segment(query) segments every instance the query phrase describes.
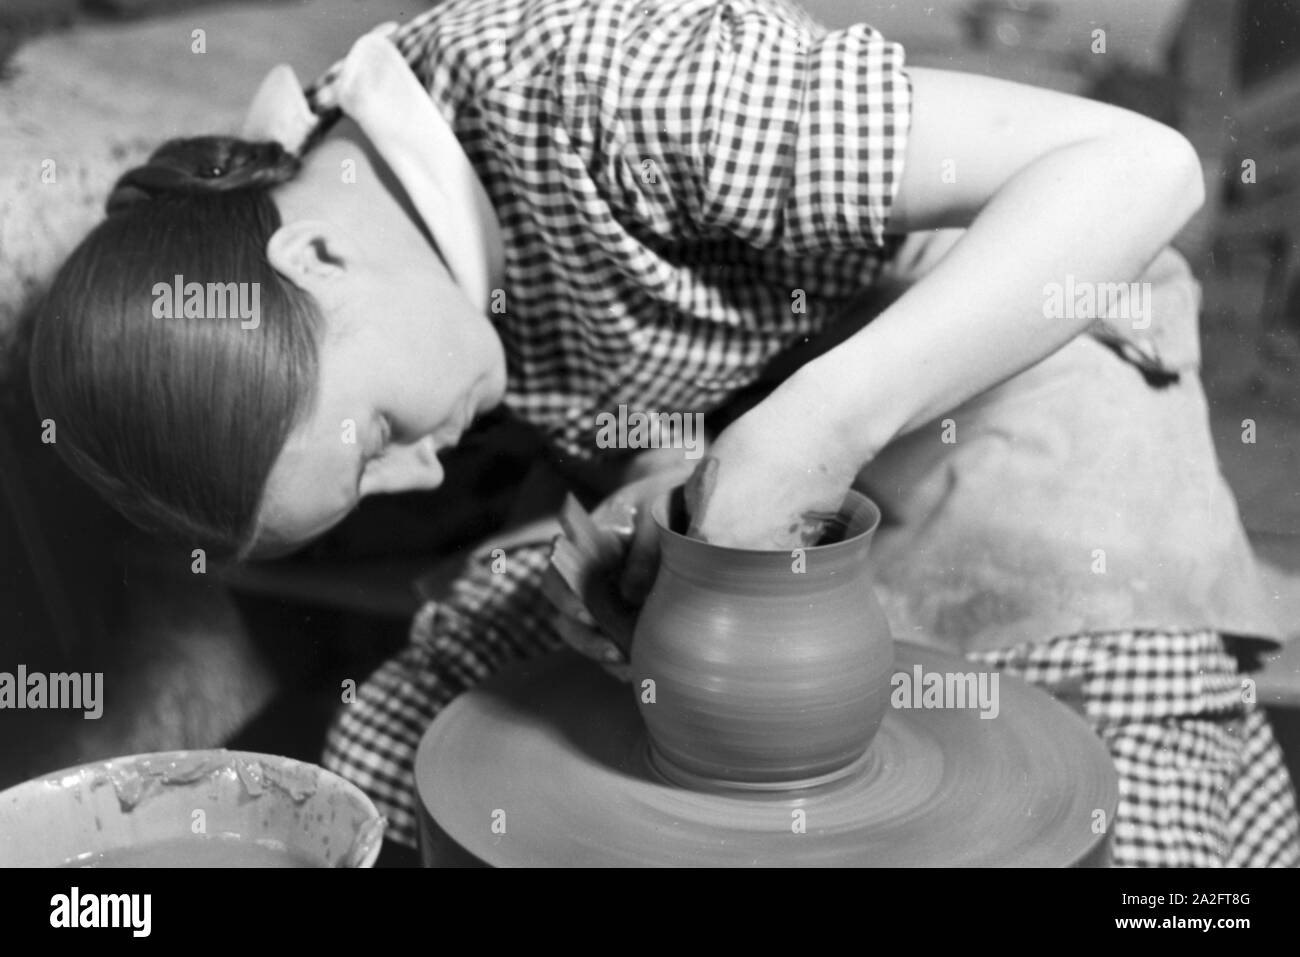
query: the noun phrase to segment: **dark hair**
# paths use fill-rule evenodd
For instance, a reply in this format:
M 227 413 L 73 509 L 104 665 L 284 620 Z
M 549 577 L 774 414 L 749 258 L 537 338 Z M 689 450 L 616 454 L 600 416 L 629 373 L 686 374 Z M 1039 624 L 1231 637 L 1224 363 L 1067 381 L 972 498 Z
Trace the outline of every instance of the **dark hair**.
M 213 136 L 168 141 L 145 164 L 122 175 L 107 200 L 107 216 L 76 248 L 56 274 L 36 316 L 30 356 L 32 388 L 39 415 L 55 421 L 56 448 L 68 464 L 135 524 L 222 553 L 244 555 L 253 545 L 258 510 L 268 475 L 288 436 L 315 397 L 319 313 L 314 299 L 281 277 L 266 259 L 266 245 L 281 222 L 269 190 L 297 174 L 299 162 L 279 145 Z M 177 275 L 186 283 L 257 283 L 260 306 L 257 328 L 244 328 L 237 319 L 156 318 L 154 284 L 172 284 Z

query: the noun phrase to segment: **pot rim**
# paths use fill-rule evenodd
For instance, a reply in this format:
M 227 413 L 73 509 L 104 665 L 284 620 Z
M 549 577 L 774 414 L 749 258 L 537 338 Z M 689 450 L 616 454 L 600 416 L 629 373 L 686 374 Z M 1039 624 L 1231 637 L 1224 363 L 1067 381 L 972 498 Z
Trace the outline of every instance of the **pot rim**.
M 862 509 L 866 514 L 855 514 L 850 518 L 844 539 L 823 545 L 795 546 L 805 553 L 827 557 L 850 551 L 870 542 L 882 520 L 882 513 L 878 505 L 864 493 L 851 487 L 846 493 L 837 514 Z M 651 515 L 660 534 L 691 547 L 706 549 L 716 553 L 750 556 L 789 556 L 793 549 L 753 549 L 718 545 L 690 537 L 671 528 L 667 519 L 668 500 L 684 485 L 677 485 L 658 495 L 651 506 Z M 855 522 L 865 523 L 850 535 L 848 530 L 853 527 Z

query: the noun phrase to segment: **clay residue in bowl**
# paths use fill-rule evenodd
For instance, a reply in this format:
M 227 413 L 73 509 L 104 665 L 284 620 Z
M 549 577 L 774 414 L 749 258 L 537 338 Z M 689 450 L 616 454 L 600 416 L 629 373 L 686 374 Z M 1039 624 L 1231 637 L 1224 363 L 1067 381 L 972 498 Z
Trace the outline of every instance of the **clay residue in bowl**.
M 259 799 L 272 789 L 282 793 L 299 806 L 318 791 L 318 780 L 312 768 L 305 765 L 276 765 L 223 752 L 208 752 L 163 759 L 138 759 L 122 765 L 82 770 L 74 794 L 80 802 L 83 788 L 112 787 L 123 813 L 131 813 L 167 787 L 193 786 L 213 777 L 233 771 L 248 798 Z M 347 868 L 356 867 L 367 858 L 382 840 L 387 822 L 384 817 L 367 820 L 360 825 L 349 849 L 336 860 L 335 866 Z M 67 786 L 73 782 L 65 780 L 60 784 Z
M 219 752 L 183 756 L 164 760 L 142 759 L 118 766 L 112 766 L 81 772 L 89 778 L 82 783 L 92 789 L 108 785 L 113 787 L 122 811 L 127 814 L 166 787 L 194 785 L 209 777 L 231 771 L 238 777 L 247 795 L 252 798 L 261 797 L 268 787 L 278 788 L 298 805 L 317 791 L 316 775 L 304 767 L 278 767 Z

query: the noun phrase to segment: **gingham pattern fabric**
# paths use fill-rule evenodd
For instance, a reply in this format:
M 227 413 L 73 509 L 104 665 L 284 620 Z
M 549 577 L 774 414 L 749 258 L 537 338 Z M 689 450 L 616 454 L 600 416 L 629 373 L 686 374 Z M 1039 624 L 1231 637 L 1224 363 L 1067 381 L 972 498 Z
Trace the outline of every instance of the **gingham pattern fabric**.
M 991 668 L 1015 674 L 1050 691 L 1082 712 L 1110 751 L 1119 776 L 1120 802 L 1111 828 L 1113 865 L 1131 867 L 1300 866 L 1300 825 L 1292 783 L 1264 713 L 1251 703 L 1250 688 L 1218 634 L 1205 631 L 1179 634 L 1127 632 L 1074 636 L 992 652 L 971 653 L 968 657 Z
M 538 656 L 562 646 L 551 621 L 552 607 L 541 591 L 541 581 L 549 560 L 550 545 L 518 545 L 504 552 L 504 574 L 494 573 L 491 555 L 477 555 L 456 582 L 447 601 L 426 603 L 413 621 L 410 644 L 360 685 L 355 702 L 343 705 L 328 735 L 323 765 L 361 786 L 388 820 L 388 839 L 415 848 L 417 836 L 414 784 L 414 758 L 418 743 L 437 713 L 458 694 L 470 689 L 512 661 Z
M 398 28 L 391 37 L 450 124 L 493 203 L 505 243 L 505 313 L 491 315 L 508 353 L 508 407 L 546 433 L 561 453 L 585 460 L 597 457 L 595 415 L 620 407 L 661 412 L 710 412 L 756 378 L 766 359 L 827 326 L 836 310 L 870 285 L 897 244 L 884 235 L 902 168 L 911 102 L 902 49 L 863 24 L 828 32 L 792 2 L 759 0 L 449 0 Z M 309 98 L 332 80 L 337 65 L 308 87 Z

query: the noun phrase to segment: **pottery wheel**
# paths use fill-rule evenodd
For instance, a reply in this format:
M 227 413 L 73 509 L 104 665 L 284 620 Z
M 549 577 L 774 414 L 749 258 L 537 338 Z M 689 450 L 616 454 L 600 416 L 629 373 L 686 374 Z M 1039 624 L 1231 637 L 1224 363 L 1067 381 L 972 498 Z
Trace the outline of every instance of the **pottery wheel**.
M 567 651 L 516 666 L 452 702 L 432 724 L 419 746 L 415 768 L 426 862 L 529 866 L 753 866 L 861 865 L 874 866 L 1058 866 L 1105 863 L 1106 843 L 1098 822 L 1113 821 L 1118 791 L 1113 765 L 1103 745 L 1081 718 L 1045 693 L 1005 673 L 999 677 L 1000 708 L 996 718 L 982 719 L 978 709 L 891 709 L 855 773 L 814 790 L 705 794 L 666 783 L 649 764 L 646 733 L 630 687 L 617 682 L 587 660 Z M 979 665 L 918 646 L 897 643 L 895 671 L 976 671 Z

